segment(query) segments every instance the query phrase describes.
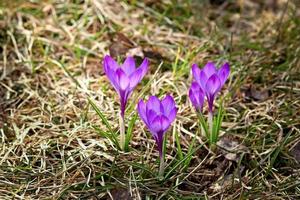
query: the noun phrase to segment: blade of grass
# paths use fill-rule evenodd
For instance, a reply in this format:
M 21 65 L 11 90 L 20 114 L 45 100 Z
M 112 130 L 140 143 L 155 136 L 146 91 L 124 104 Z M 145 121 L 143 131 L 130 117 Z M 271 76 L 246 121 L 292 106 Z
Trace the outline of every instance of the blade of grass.
M 214 142 L 217 142 L 219 135 L 219 133 L 223 119 L 224 115 L 224 111 L 222 102 L 221 101 L 217 116 L 217 120 L 215 121 L 217 121 L 217 125 L 215 139 L 217 140 Z
M 274 151 L 270 154 L 271 158 L 270 164 L 267 170 L 266 175 L 266 176 L 269 175 L 270 171 L 271 173 L 271 169 L 272 169 L 275 162 L 279 154 L 283 148 L 286 143 L 287 143 L 288 139 L 290 139 L 290 135 L 292 134 L 292 129 L 285 137 L 283 141 L 279 144 L 280 145 L 276 147 Z
M 113 141 L 117 146 L 117 148 L 120 148 L 120 145 L 117 139 L 117 137 L 115 133 L 109 123 L 105 116 L 103 114 L 93 101 L 91 98 L 88 98 L 88 101 L 89 103 L 95 111 L 100 118 L 107 128 L 110 134 L 113 139 L 112 143 Z
M 207 124 L 202 114 L 203 113 L 198 113 L 198 116 L 201 127 L 202 126 L 205 133 L 205 135 L 209 142 L 210 142 L 209 139 L 209 132 Z
M 119 144 L 118 141 L 113 135 L 101 130 L 100 128 L 96 126 L 92 126 L 101 137 L 103 137 L 108 138 L 111 142 L 112 140 L 113 144 L 117 146 L 117 148 L 119 148 Z
M 124 150 L 127 151 L 129 150 L 129 142 L 130 142 L 132 138 L 133 128 L 137 119 L 137 114 L 134 114 L 130 121 L 127 129 L 125 141 L 125 145 Z
M 56 65 L 63 69 L 65 72 L 72 80 L 76 85 L 77 86 L 81 88 L 82 88 L 78 81 L 77 80 L 65 66 L 65 65 L 60 62 L 56 61 L 58 60 L 49 59 L 50 61 L 51 62 Z
M 175 130 L 175 139 L 177 147 L 177 151 L 179 158 L 179 160 L 182 160 L 183 159 L 183 155 L 182 150 L 180 143 L 178 132 Z
M 187 155 L 191 155 L 191 156 L 188 157 L 184 163 L 184 167 L 186 170 L 189 165 L 192 158 L 192 155 L 191 153 L 194 147 L 196 141 L 197 133 L 198 132 L 196 132 L 188 149 Z
M 90 104 L 101 119 L 102 121 L 106 126 L 110 133 L 113 133 L 113 131 L 108 121 L 101 111 L 100 110 L 93 101 L 92 99 L 88 98 L 88 100 Z
M 201 148 L 202 148 L 203 144 L 202 144 L 197 147 L 198 148 L 193 149 L 193 151 L 186 155 L 183 159 L 179 161 L 168 171 L 164 177 L 163 181 L 165 181 L 172 173 L 173 172 L 179 167 L 181 166 L 183 162 L 191 156 L 198 150 Z

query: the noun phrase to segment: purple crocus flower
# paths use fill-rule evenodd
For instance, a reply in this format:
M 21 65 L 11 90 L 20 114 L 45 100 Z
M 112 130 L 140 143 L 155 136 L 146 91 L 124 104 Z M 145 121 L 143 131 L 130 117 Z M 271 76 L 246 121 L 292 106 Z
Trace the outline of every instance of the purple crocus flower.
M 174 99 L 169 95 L 166 95 L 166 97 L 160 101 L 156 96 L 151 96 L 147 102 L 145 104 L 143 100 L 139 101 L 137 108 L 139 115 L 146 125 L 150 131 L 157 144 L 159 152 L 160 157 L 162 160 L 162 151 L 163 141 L 164 135 L 174 120 L 176 116 L 177 112 L 177 108 L 176 108 Z
M 104 70 L 111 83 L 119 95 L 120 99 L 121 109 L 121 114 L 122 118 L 124 118 L 124 114 L 127 102 L 129 97 L 133 90 L 136 86 L 142 79 L 145 75 L 147 71 L 148 67 L 148 60 L 146 57 L 143 61 L 139 68 L 136 68 L 135 63 L 135 61 L 133 57 L 127 57 L 123 64 L 119 65 L 114 59 L 107 55 L 104 58 L 103 62 Z
M 193 105 L 198 112 L 202 112 L 204 101 L 205 96 L 204 92 L 197 82 L 195 81 L 194 81 L 191 86 L 189 90 L 189 97 Z
M 193 64 L 192 67 L 192 71 L 194 80 L 198 83 L 202 90 L 205 94 L 208 101 L 209 110 L 212 114 L 214 100 L 217 94 L 221 89 L 225 83 L 229 75 L 230 71 L 230 67 L 228 63 L 227 62 L 220 67 L 218 70 L 213 62 L 208 62 L 201 71 L 197 65 L 198 64 Z

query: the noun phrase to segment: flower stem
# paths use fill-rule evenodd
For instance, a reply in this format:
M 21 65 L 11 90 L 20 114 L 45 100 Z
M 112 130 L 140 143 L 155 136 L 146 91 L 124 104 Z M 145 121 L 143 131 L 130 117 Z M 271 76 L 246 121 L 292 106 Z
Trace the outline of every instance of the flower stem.
M 213 132 L 213 113 L 211 112 L 208 113 L 208 118 L 209 132 L 209 142 L 212 143 L 213 141 L 212 140 L 213 134 L 212 130 Z
M 161 155 L 160 160 L 159 175 L 160 178 L 163 178 L 164 170 L 164 157 L 162 156 Z
M 121 112 L 120 115 L 119 119 L 120 129 L 120 146 L 123 151 L 125 148 L 125 123 L 124 114 L 123 116 Z
M 209 132 L 210 136 L 209 134 L 210 139 L 209 137 L 210 150 L 213 152 L 217 151 L 216 150 L 216 146 L 217 147 L 213 138 L 214 138 L 213 133 L 213 112 L 209 112 L 208 116 Z

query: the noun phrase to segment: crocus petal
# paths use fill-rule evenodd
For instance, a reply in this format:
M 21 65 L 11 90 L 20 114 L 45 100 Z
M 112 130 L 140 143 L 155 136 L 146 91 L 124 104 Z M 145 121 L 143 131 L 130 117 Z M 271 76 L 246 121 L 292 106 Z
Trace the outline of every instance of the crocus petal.
M 196 81 L 200 81 L 200 74 L 201 70 L 199 68 L 197 64 L 193 64 L 192 67 L 192 73 L 193 77 Z
M 141 77 L 144 77 L 148 70 L 149 61 L 146 57 L 141 64 L 138 69 L 141 69 L 142 70 L 142 74 Z
M 175 102 L 173 98 L 169 95 L 165 95 L 167 96 L 161 101 L 164 111 L 164 115 L 167 116 L 169 116 L 170 112 L 172 111 L 175 106 Z
M 208 78 L 203 70 L 200 72 L 200 74 L 199 81 L 197 81 L 203 91 L 207 90 L 206 89 L 206 85 Z
M 119 89 L 119 84 L 117 79 L 117 75 L 116 75 L 115 71 L 111 70 L 113 69 L 108 68 L 105 72 L 108 78 L 113 86 L 118 93 Z
M 152 123 L 153 125 L 152 130 L 156 133 L 152 135 L 155 137 L 155 138 L 159 152 L 160 158 L 162 155 L 162 150 L 164 135 L 166 131 L 169 127 L 170 126 L 170 122 L 169 122 L 168 118 L 162 115 L 155 118 Z
M 160 100 L 155 96 L 151 96 L 148 101 L 147 104 L 147 110 L 152 110 L 156 112 L 158 114 L 162 112 L 163 110 L 162 111 L 162 106 Z
M 209 94 L 207 96 L 208 106 L 209 112 L 213 113 L 211 112 L 213 112 L 213 107 L 214 103 L 215 95 Z
M 196 98 L 192 89 L 191 87 L 189 90 L 189 98 L 192 103 L 193 107 L 194 106 L 197 110 L 199 106 L 198 107 L 198 102 Z
M 175 106 L 170 112 L 168 116 L 167 115 L 169 122 L 170 123 L 171 123 L 175 120 L 177 112 L 177 108 Z
M 139 115 L 146 125 L 147 124 L 148 124 L 146 112 L 146 105 L 143 100 L 139 100 L 137 108 Z
M 148 69 L 148 60 L 145 58 L 143 62 L 138 69 L 137 69 L 131 74 L 129 78 L 130 78 L 130 88 L 133 89 L 142 79 L 145 75 Z
M 221 84 L 220 80 L 216 74 L 214 74 L 207 80 L 206 87 L 206 92 L 211 95 L 215 95 L 216 91 L 217 93 L 220 87 L 220 83 Z
M 219 79 L 217 75 L 215 74 L 211 76 L 208 80 L 206 86 L 206 90 L 207 94 L 206 94 L 208 102 L 209 110 L 211 112 L 213 111 L 213 107 L 214 99 L 216 94 L 219 90 L 220 88 L 220 84 L 221 84 Z
M 131 74 L 129 78 L 130 80 L 130 88 L 132 89 L 141 81 L 142 77 L 142 71 L 141 69 L 137 69 L 136 71 Z
M 107 70 L 108 69 L 112 69 L 110 70 L 116 71 L 119 67 L 118 63 L 111 57 L 108 55 L 107 54 L 104 58 L 104 63 L 103 61 L 104 69 L 106 72 Z
M 161 123 L 160 116 L 156 116 L 150 123 L 149 125 L 151 126 L 149 127 L 151 131 L 151 132 L 156 134 L 161 131 Z
M 114 88 L 118 91 L 119 89 L 119 85 L 117 81 L 116 73 L 115 72 L 119 67 L 118 65 L 110 56 L 106 55 L 103 60 L 103 63 L 104 71 L 106 74 L 108 78 L 112 84 Z
M 223 86 L 227 79 L 230 73 L 230 68 L 229 63 L 226 62 L 223 66 L 219 69 L 218 74 L 221 84 L 221 86 Z
M 201 112 L 203 107 L 204 99 L 204 93 L 200 86 L 199 86 L 197 82 L 193 82 L 190 88 L 189 93 L 189 97 L 193 105 L 196 109 L 196 110 Z
M 121 68 L 118 68 L 116 71 L 117 78 L 119 87 L 122 90 L 126 90 L 129 85 L 130 81 L 126 74 L 124 72 Z
M 150 125 L 151 131 L 157 134 L 163 134 L 168 128 L 170 124 L 168 118 L 162 115 L 155 117 L 153 120 Z
M 204 66 L 203 70 L 207 78 L 210 78 L 213 74 L 217 73 L 217 70 L 214 63 L 213 62 L 209 62 Z
M 124 62 L 121 67 L 124 72 L 125 72 L 127 76 L 130 76 L 135 70 L 135 61 L 133 57 L 127 57 L 125 61 Z
M 149 110 L 146 109 L 147 124 L 148 127 L 152 126 L 151 125 L 151 123 L 158 115 L 155 111 L 151 109 Z
M 163 115 L 162 115 L 160 119 L 161 121 L 162 134 L 163 133 L 165 133 L 169 127 L 170 126 L 170 122 L 168 118 L 169 117 L 167 117 Z

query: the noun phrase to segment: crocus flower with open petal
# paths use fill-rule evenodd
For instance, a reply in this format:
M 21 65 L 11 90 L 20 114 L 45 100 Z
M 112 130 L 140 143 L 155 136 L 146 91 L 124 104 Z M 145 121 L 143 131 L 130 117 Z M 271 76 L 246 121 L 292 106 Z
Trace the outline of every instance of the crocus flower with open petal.
M 194 106 L 197 111 L 198 112 L 202 112 L 203 106 L 205 95 L 202 89 L 196 81 L 194 81 L 191 86 L 189 90 L 189 97 L 191 101 L 193 106 Z
M 160 157 L 162 158 L 162 151 L 163 141 L 164 135 L 174 120 L 176 116 L 177 112 L 177 108 L 176 108 L 174 99 L 169 95 L 166 95 L 166 97 L 160 101 L 156 96 L 151 96 L 147 102 L 145 104 L 143 100 L 139 101 L 137 109 L 139 114 L 139 115 L 146 125 L 150 131 L 157 144 L 159 152 Z
M 121 148 L 125 150 L 126 149 L 125 144 L 126 146 L 125 137 L 125 121 L 124 117 L 126 105 L 129 97 L 133 90 L 146 74 L 148 67 L 148 59 L 145 58 L 139 68 L 135 68 L 135 62 L 133 57 L 127 57 L 124 63 L 120 65 L 112 58 L 106 54 L 103 61 L 104 70 L 110 81 L 113 86 L 119 95 L 121 108 L 120 111 L 120 140 Z
M 197 65 L 198 64 L 193 64 L 192 67 L 192 72 L 194 80 L 198 83 L 202 90 L 205 94 L 208 101 L 209 110 L 212 114 L 214 100 L 217 94 L 221 89 L 225 83 L 228 77 L 230 72 L 230 68 L 228 63 L 223 64 L 220 69 L 217 69 L 214 63 L 212 62 L 208 62 L 201 71 Z
M 134 58 L 132 57 L 128 57 L 122 65 L 119 65 L 114 59 L 107 55 L 104 58 L 103 62 L 104 70 L 111 83 L 119 95 L 120 99 L 121 109 L 121 116 L 124 117 L 124 114 L 127 102 L 129 97 L 133 90 L 136 86 L 142 79 L 146 73 L 148 68 L 148 60 L 146 57 L 143 61 L 139 68 L 136 68 Z

